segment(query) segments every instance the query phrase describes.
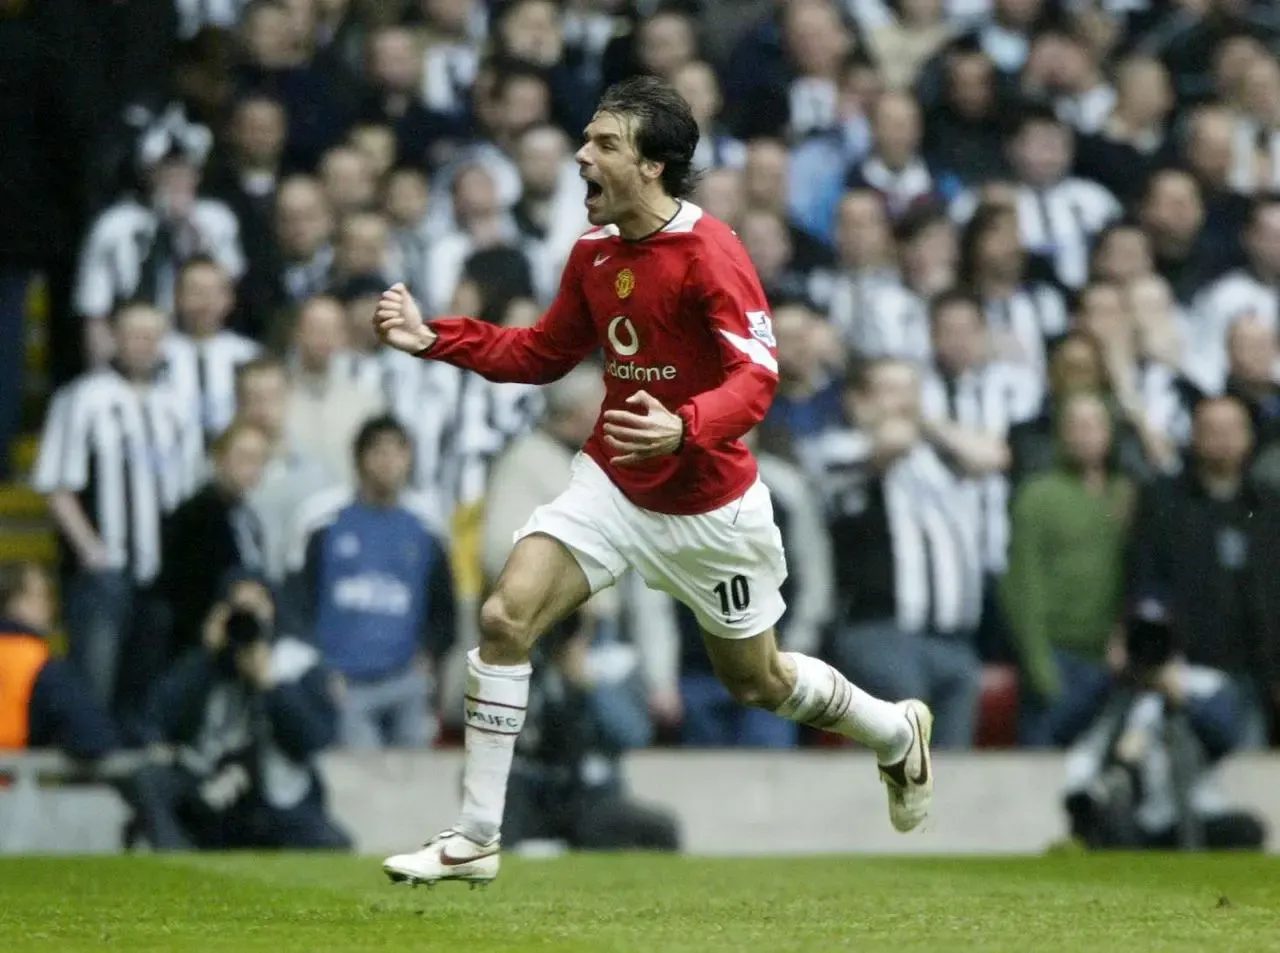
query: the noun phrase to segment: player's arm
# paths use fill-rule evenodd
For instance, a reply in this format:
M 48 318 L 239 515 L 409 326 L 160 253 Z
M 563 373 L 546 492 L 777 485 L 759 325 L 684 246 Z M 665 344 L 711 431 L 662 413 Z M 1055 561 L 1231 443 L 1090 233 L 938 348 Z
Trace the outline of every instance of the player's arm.
M 703 255 L 692 264 L 686 283 L 686 296 L 705 314 L 720 351 L 726 377 L 718 387 L 698 395 L 675 411 L 684 423 L 684 444 L 708 448 L 740 438 L 764 419 L 779 381 L 776 347 L 764 292 L 745 255 Z
M 566 266 L 556 298 L 536 324 L 527 328 L 504 328 L 475 318 L 449 317 L 423 323 L 415 303 L 401 284 L 385 292 L 375 315 L 375 326 L 386 343 L 421 357 L 443 361 L 477 373 L 491 381 L 542 384 L 557 380 L 578 364 L 598 346 L 597 335 L 581 291 L 580 274 L 575 255 Z

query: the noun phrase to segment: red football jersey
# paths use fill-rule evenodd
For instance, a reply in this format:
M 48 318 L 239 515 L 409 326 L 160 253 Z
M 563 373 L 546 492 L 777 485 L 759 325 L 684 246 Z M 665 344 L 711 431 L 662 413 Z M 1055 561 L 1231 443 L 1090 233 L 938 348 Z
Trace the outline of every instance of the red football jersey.
M 743 245 L 727 226 L 686 201 L 664 229 L 640 241 L 625 241 L 612 225 L 582 235 L 569 256 L 555 302 L 532 328 L 503 328 L 471 318 L 445 318 L 429 322 L 439 338 L 423 357 L 451 362 L 495 381 L 545 383 L 557 380 L 599 348 L 604 351 L 606 394 L 602 409 L 636 410 L 624 402 L 642 388 L 685 421 L 685 439 L 680 452 L 619 468 L 608 461 L 617 454 L 604 441 L 601 421 L 584 448 L 635 505 L 660 513 L 687 515 L 708 512 L 741 496 L 756 479 L 756 463 L 740 438 L 765 416 L 777 385 L 776 347 L 764 292 Z

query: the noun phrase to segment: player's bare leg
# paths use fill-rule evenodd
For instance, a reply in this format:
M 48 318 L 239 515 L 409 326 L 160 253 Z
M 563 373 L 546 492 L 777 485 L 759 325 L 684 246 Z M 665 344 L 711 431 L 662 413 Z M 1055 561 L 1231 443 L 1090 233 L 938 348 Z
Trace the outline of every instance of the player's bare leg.
M 780 652 L 772 629 L 760 635 L 744 639 L 727 639 L 704 633 L 704 641 L 716 675 L 740 703 L 767 710 L 787 719 L 857 740 L 875 752 L 888 793 L 891 820 L 897 830 L 908 831 L 919 825 L 928 814 L 933 785 L 930 749 L 932 714 L 924 703 L 915 699 L 893 704 L 867 694 L 826 663 L 801 653 Z
M 452 879 L 483 886 L 496 877 L 499 867 L 499 833 L 516 739 L 524 723 L 531 670 L 528 653 L 538 638 L 587 600 L 591 588 L 576 559 L 555 538 L 535 533 L 518 541 L 494 589 L 480 610 L 480 645 L 468 655 L 465 712 L 465 755 L 463 800 L 459 819 L 453 826 L 432 838 L 421 850 L 388 858 L 382 866 L 394 882 L 429 883 Z

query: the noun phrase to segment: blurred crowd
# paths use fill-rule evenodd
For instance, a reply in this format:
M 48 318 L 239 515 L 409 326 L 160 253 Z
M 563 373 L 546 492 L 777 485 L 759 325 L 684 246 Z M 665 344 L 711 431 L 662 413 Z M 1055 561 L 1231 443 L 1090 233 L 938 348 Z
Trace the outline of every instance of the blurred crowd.
M 380 289 L 404 280 L 427 311 L 528 326 L 553 297 L 566 254 L 586 224 L 573 150 L 605 84 L 641 71 L 665 77 L 688 99 L 700 127 L 698 204 L 734 226 L 772 301 L 781 379 L 773 411 L 752 437 L 787 545 L 791 574 L 782 643 L 826 658 L 872 693 L 930 701 L 939 744 L 968 748 L 986 728 L 993 671 L 1018 671 L 1017 704 L 997 730 L 1028 746 L 1070 746 L 1093 727 L 1120 685 L 1139 686 L 1180 711 L 1198 674 L 1214 671 L 1230 742 L 1212 750 L 1266 746 L 1280 688 L 1280 577 L 1267 569 L 1280 547 L 1280 10 L 1265 0 L 798 0 L 763 3 L 594 0 L 120 0 L 0 0 L 0 336 L 18 341 L 27 289 L 38 273 L 49 288 L 54 391 L 34 475 L 65 543 L 60 607 L 76 677 L 126 736 L 212 732 L 212 717 L 178 725 L 173 706 L 214 670 L 247 690 L 255 726 L 293 685 L 296 719 L 268 746 L 296 769 L 322 747 L 426 746 L 451 735 L 459 705 L 459 653 L 475 643 L 474 610 L 527 514 L 559 493 L 600 405 L 600 373 L 589 365 L 547 388 L 502 384 L 380 348 L 367 320 Z M 772 715 L 738 709 L 712 675 L 689 614 L 630 579 L 589 603 L 554 640 L 521 751 L 526 766 L 554 761 L 578 784 L 614 784 L 617 754 L 652 742 L 783 747 L 814 742 Z M 1177 635 L 1157 666 L 1134 665 L 1128 626 L 1138 605 L 1156 605 Z M 20 429 L 21 348 L 5 346 L 0 374 L 0 444 Z M 305 800 L 305 773 L 271 772 L 291 807 Z M 40 633 L 52 620 L 5 605 L 8 629 Z M 247 577 L 262 593 L 234 602 Z

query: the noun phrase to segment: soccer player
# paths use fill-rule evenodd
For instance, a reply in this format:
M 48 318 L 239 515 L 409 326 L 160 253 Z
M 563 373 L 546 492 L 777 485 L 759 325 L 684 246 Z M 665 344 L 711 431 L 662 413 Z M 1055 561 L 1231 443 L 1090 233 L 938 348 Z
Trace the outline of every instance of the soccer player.
M 373 322 L 385 342 L 406 352 L 468 368 L 491 380 L 542 384 L 555 380 L 603 346 L 606 395 L 600 421 L 574 466 L 571 484 L 560 497 L 531 515 L 481 612 L 481 643 L 468 657 L 463 804 L 457 822 L 415 852 L 389 857 L 383 867 L 394 882 L 429 883 L 452 878 L 487 885 L 499 872 L 499 833 L 515 742 L 526 716 L 531 644 L 590 597 L 634 567 L 649 586 L 669 593 L 695 612 L 716 674 L 740 702 L 858 740 L 875 751 L 888 792 L 890 818 L 897 830 L 912 830 L 925 818 L 933 794 L 930 755 L 931 711 L 919 700 L 892 703 L 870 697 L 821 660 L 777 649 L 774 627 L 785 610 L 779 590 L 787 571 L 769 494 L 741 437 L 764 417 L 777 385 L 776 349 L 764 294 L 746 252 L 733 231 L 681 197 L 689 192 L 698 129 L 686 103 L 670 86 L 648 77 L 623 81 L 605 92 L 576 157 L 587 188 L 588 230 L 571 250 L 555 302 L 532 328 L 506 328 L 464 317 L 425 322 L 403 284 L 390 288 L 379 301 Z

